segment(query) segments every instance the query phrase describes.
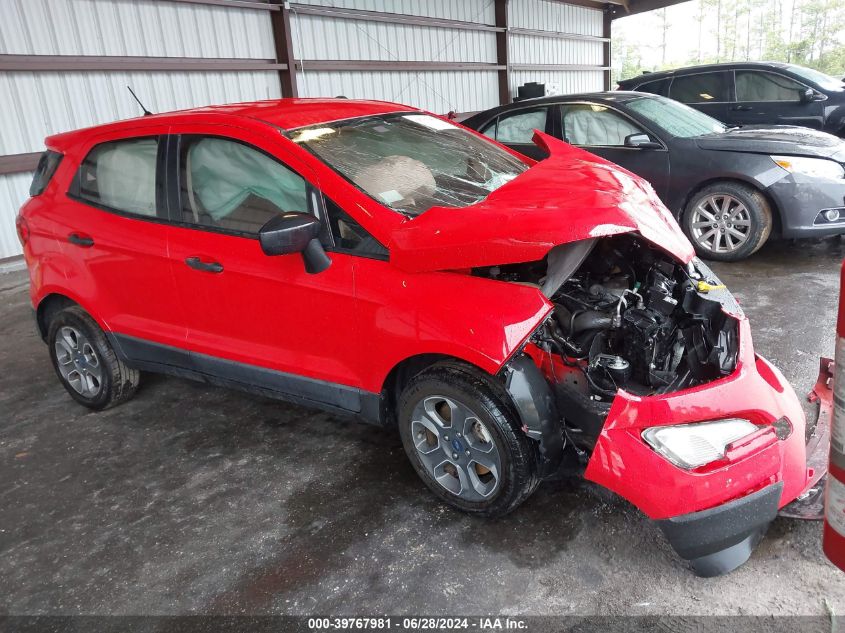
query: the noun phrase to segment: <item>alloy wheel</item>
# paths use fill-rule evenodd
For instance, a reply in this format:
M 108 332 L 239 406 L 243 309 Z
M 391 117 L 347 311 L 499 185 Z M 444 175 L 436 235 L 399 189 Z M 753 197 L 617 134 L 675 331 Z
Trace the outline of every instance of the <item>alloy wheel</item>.
M 63 326 L 58 330 L 55 342 L 56 361 L 62 378 L 78 393 L 87 398 L 94 398 L 99 394 L 103 386 L 102 367 L 99 357 L 93 346 L 85 335 L 75 328 L 70 326 Z
M 444 488 L 453 494 L 467 501 L 482 501 L 488 499 L 499 487 L 501 468 L 501 460 L 498 449 L 491 434 L 479 417 L 467 406 L 447 396 L 435 395 L 422 399 L 412 411 L 411 436 L 421 463 L 432 477 Z
M 728 253 L 736 250 L 746 243 L 751 235 L 751 218 L 748 208 L 739 200 L 731 195 L 723 194 L 713 194 L 700 201 L 693 210 L 690 221 L 691 237 L 701 248 L 714 253 Z

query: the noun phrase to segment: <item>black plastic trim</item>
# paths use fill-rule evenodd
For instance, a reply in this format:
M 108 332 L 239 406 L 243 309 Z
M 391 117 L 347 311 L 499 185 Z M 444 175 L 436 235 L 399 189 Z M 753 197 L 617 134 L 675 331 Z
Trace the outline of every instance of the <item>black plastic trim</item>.
M 656 521 L 671 545 L 681 558 L 689 561 L 694 571 L 700 576 L 709 577 L 728 573 L 746 561 L 772 520 L 776 517 L 783 488 L 783 482 L 777 482 L 746 496 L 710 509 Z
M 539 443 L 541 460 L 539 476 L 547 477 L 555 473 L 561 462 L 563 450 L 562 428 L 555 401 L 548 383 L 533 360 L 525 354 L 520 354 L 512 359 L 506 367 L 505 382 L 506 389 L 516 407 L 527 435 Z
M 356 416 L 367 422 L 379 425 L 383 423 L 381 395 L 352 387 L 233 361 L 190 351 L 121 334 L 106 333 L 115 351 L 122 361 L 137 369 L 174 375 L 269 396 L 308 406 L 313 406 L 333 412 Z

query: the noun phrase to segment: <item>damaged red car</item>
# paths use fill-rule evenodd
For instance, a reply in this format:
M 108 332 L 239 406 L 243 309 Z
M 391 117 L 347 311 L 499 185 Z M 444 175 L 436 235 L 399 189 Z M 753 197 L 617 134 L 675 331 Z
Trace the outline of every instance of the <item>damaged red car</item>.
M 36 320 L 61 383 L 77 402 L 97 410 L 131 398 L 144 370 L 174 374 L 353 415 L 398 430 L 413 467 L 436 496 L 462 510 L 494 517 L 513 511 L 545 480 L 573 470 L 630 501 L 661 527 L 673 547 L 701 575 L 723 574 L 745 561 L 778 511 L 816 486 L 825 468 L 809 466 L 802 406 L 779 370 L 754 352 L 748 321 L 730 293 L 694 253 L 675 221 L 643 180 L 612 164 L 537 132 L 549 158 L 537 164 L 471 131 L 413 108 L 379 102 L 297 99 L 205 108 L 147 117 L 51 136 L 17 223 L 29 269 Z M 820 427 L 814 445 L 826 455 L 825 429 Z

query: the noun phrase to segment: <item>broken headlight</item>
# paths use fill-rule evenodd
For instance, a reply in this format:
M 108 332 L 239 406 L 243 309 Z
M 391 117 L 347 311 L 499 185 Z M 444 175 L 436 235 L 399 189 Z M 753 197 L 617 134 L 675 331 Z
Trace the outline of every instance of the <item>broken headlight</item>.
M 670 426 L 651 427 L 642 432 L 642 439 L 657 452 L 674 464 L 685 469 L 693 469 L 724 458 L 727 447 L 734 442 L 757 431 L 758 427 L 748 420 L 736 418 Z

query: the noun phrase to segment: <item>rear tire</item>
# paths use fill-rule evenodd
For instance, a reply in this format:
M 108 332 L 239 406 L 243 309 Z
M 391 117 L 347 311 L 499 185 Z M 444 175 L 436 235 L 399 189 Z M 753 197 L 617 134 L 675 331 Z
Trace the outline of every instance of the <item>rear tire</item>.
M 414 377 L 401 394 L 398 405 L 398 425 L 404 448 L 415 470 L 432 492 L 448 504 L 467 512 L 493 517 L 505 515 L 515 509 L 535 491 L 540 482 L 537 476 L 537 446 L 521 430 L 516 413 L 507 402 L 507 396 L 483 374 L 470 367 L 453 363 L 443 363 L 434 366 Z
M 701 258 L 718 261 L 736 261 L 746 258 L 761 248 L 767 241 L 772 231 L 773 221 L 770 205 L 761 192 L 747 185 L 725 181 L 709 185 L 696 193 L 689 202 L 683 214 L 682 228 Z
M 62 384 L 71 396 L 79 403 L 93 410 L 101 410 L 114 406 L 131 398 L 136 391 L 140 381 L 139 371 L 128 367 L 119 360 L 104 333 L 94 320 L 80 307 L 72 306 L 61 310 L 52 317 L 49 324 L 47 340 L 54 369 Z

